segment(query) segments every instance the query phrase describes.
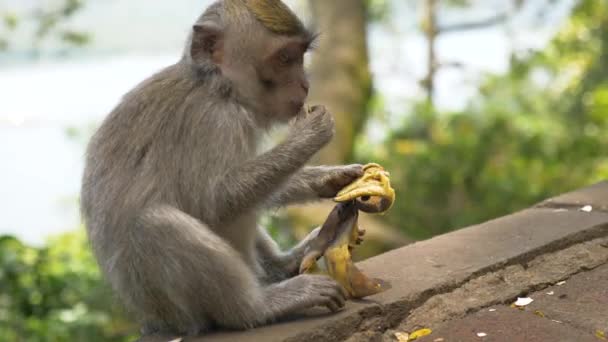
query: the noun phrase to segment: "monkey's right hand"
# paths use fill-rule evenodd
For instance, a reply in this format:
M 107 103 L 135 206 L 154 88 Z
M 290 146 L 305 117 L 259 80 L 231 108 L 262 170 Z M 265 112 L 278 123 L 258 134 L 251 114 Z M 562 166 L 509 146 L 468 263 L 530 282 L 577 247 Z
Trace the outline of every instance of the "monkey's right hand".
M 297 285 L 298 293 L 302 296 L 301 300 L 306 307 L 324 306 L 333 312 L 338 311 L 344 307 L 348 294 L 346 290 L 337 282 L 331 277 L 324 275 L 303 274 L 293 278 L 294 285 Z
M 333 137 L 335 130 L 335 123 L 332 115 L 327 110 L 325 106 L 320 105 L 309 108 L 308 113 L 301 113 L 292 124 L 289 135 L 293 138 L 307 142 L 309 142 L 313 145 L 317 145 L 319 148 L 327 144 Z

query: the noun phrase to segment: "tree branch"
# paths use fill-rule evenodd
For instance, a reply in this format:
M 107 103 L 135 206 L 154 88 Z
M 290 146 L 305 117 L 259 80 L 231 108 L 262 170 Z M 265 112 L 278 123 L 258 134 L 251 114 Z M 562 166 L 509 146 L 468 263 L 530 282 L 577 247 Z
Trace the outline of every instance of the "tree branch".
M 509 17 L 509 15 L 505 13 L 499 15 L 482 20 L 477 21 L 454 24 L 439 28 L 440 34 L 447 33 L 459 32 L 463 31 L 479 29 L 487 27 L 492 26 L 505 22 Z

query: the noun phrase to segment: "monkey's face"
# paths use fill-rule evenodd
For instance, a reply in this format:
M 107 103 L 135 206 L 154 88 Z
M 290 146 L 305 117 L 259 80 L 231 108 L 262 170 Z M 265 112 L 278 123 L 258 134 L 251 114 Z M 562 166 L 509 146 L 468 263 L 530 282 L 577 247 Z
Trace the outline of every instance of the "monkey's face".
M 193 27 L 192 39 L 189 52 L 193 63 L 212 63 L 221 69 L 222 74 L 229 82 L 239 102 L 268 122 L 277 121 L 288 121 L 300 112 L 307 98 L 309 85 L 303 66 L 304 55 L 314 43 L 316 35 L 305 27 L 293 12 L 279 0 L 258 0 L 254 1 L 234 1 L 218 2 L 207 10 Z
M 309 85 L 304 67 L 304 55 L 308 49 L 308 45 L 305 41 L 295 39 L 286 41 L 275 49 L 263 59 L 257 69 L 257 81 L 263 105 L 266 112 L 279 121 L 286 121 L 291 119 L 301 111 L 308 95 Z
M 304 55 L 308 50 L 311 42 L 300 37 L 274 36 L 261 41 L 257 40 L 255 49 L 257 57 L 233 63 L 229 68 L 223 68 L 224 75 L 230 79 L 241 100 L 256 113 L 275 121 L 287 122 L 301 111 L 308 95 L 309 85 L 304 67 Z

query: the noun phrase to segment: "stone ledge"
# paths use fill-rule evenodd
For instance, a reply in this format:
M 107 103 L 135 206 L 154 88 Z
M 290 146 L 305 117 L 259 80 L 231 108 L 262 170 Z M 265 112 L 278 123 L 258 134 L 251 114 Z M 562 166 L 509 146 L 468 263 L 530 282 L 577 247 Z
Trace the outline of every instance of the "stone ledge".
M 605 284 L 608 280 L 608 236 L 576 245 L 560 251 L 540 256 L 526 265 L 512 265 L 493 273 L 483 275 L 451 293 L 435 296 L 408 315 L 407 319 L 395 329 L 381 333 L 370 331 L 364 332 L 374 337 L 376 341 L 394 341 L 396 332 L 413 331 L 421 324 L 432 328 L 432 334 L 416 341 L 429 342 L 441 339 L 448 341 L 470 341 L 478 339 L 477 333 L 482 332 L 486 334 L 489 341 L 600 341 L 599 335 L 608 331 L 608 291 Z M 510 306 L 520 296 L 533 298 L 532 304 L 517 309 Z M 361 337 L 358 341 L 372 341 Z
M 376 331 L 383 331 L 398 326 L 407 316 L 410 311 L 420 306 L 433 296 L 452 291 L 473 278 L 498 270 L 508 265 L 527 262 L 541 255 L 563 249 L 581 242 L 608 235 L 608 213 L 601 210 L 586 212 L 578 210 L 581 204 L 604 208 L 608 205 L 608 181 L 593 186 L 550 199 L 530 209 L 404 247 L 364 261 L 358 264 L 368 276 L 381 278 L 392 282 L 392 289 L 360 301 L 349 301 L 345 310 L 337 314 L 303 318 L 296 321 L 279 323 L 245 332 L 219 332 L 196 339 L 187 339 L 201 341 L 344 341 L 358 332 L 368 330 L 371 323 Z M 169 341 L 166 337 L 148 337 L 144 341 Z
M 548 311 L 549 307 L 545 304 L 538 308 L 537 305 L 545 292 L 560 287 L 560 294 L 564 289 L 576 287 L 587 292 L 595 290 L 597 298 L 597 289 L 605 289 L 605 284 L 596 282 L 595 287 L 591 285 L 583 286 L 580 278 L 589 279 L 584 273 L 589 270 L 602 267 L 608 271 L 608 236 L 592 240 L 577 244 L 558 251 L 541 255 L 527 262 L 510 265 L 493 272 L 487 273 L 472 279 L 452 291 L 434 296 L 420 306 L 411 311 L 398 326 L 386 332 L 384 336 L 391 338 L 397 332 L 410 332 L 426 327 L 435 329 L 447 326 L 454 329 L 452 322 L 484 308 L 495 306 L 505 307 L 512 303 L 519 297 L 532 297 L 536 301 L 527 307 L 531 311 L 537 309 L 557 317 Z M 592 322 L 596 327 L 607 328 L 599 322 L 607 317 L 608 307 L 603 311 L 599 308 L 602 304 L 595 304 L 596 312 L 590 315 L 581 314 L 581 309 L 571 315 L 580 317 L 579 321 Z M 434 337 L 449 336 L 449 340 L 459 340 L 455 335 L 438 333 Z M 568 280 L 567 285 L 548 287 L 563 280 Z M 584 293 L 572 297 L 575 301 L 584 297 Z M 575 306 L 568 304 L 558 308 L 563 310 Z M 503 340 L 518 340 L 505 338 Z
M 563 209 L 574 208 L 579 209 L 587 205 L 592 206 L 592 210 L 596 210 L 608 212 L 608 194 L 606 189 L 608 188 L 608 181 L 604 181 L 585 188 L 558 196 L 539 203 L 536 207 L 543 208 L 548 208 Z

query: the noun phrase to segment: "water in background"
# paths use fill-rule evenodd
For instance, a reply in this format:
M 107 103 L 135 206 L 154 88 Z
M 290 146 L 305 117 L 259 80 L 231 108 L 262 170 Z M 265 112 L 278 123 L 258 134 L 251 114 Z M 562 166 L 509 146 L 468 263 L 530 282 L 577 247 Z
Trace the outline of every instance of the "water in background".
M 124 56 L 97 60 L 53 62 L 30 65 L 23 65 L 0 72 L 0 127 L 0 234 L 14 234 L 30 242 L 41 243 L 48 233 L 74 229 L 79 223 L 77 199 L 82 171 L 85 142 L 81 139 L 70 138 L 69 129 L 75 129 L 79 134 L 88 135 L 90 125 L 101 121 L 123 94 L 144 78 L 163 66 L 175 61 L 175 57 L 132 57 Z

